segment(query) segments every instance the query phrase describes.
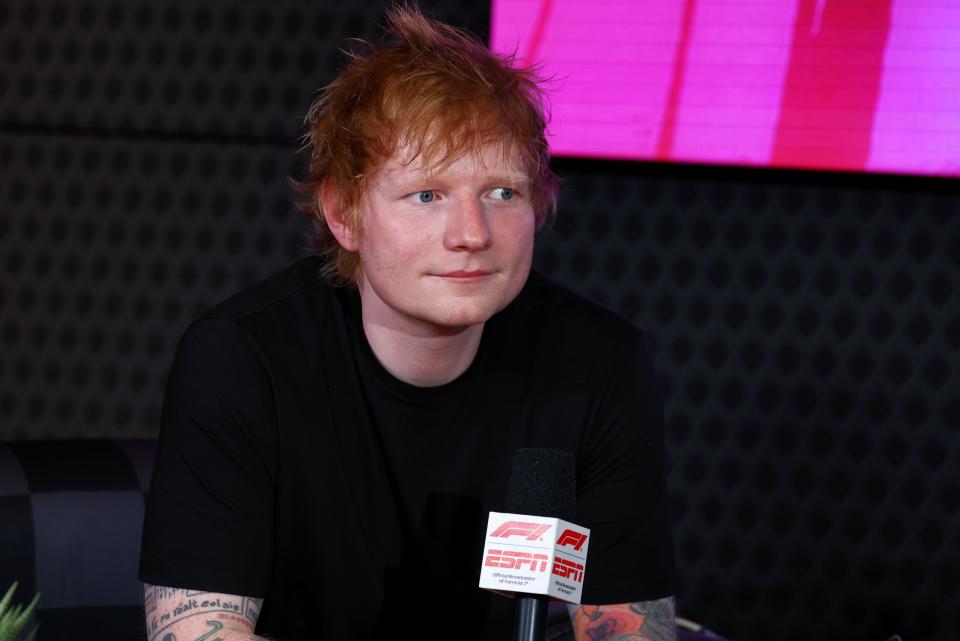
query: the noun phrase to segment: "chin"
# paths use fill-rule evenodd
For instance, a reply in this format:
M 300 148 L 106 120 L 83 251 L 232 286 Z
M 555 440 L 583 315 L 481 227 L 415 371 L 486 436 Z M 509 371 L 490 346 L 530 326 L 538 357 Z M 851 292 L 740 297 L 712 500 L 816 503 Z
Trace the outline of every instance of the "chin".
M 482 304 L 476 304 L 475 300 L 470 304 L 458 304 L 445 309 L 437 310 L 435 314 L 431 314 L 431 320 L 438 325 L 451 328 L 465 328 L 484 323 L 500 310 L 501 306 L 496 305 L 491 301 L 486 301 Z
M 464 311 L 458 312 L 438 314 L 435 318 L 431 319 L 435 324 L 452 329 L 463 329 L 484 323 L 492 317 L 495 312 L 482 313 L 474 311 Z

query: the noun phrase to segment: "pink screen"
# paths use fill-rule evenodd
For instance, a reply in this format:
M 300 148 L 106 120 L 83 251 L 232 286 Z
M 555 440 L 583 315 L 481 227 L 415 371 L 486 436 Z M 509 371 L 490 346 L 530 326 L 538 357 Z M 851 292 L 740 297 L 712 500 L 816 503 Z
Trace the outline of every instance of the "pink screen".
M 540 64 L 551 91 L 551 149 L 557 155 L 960 176 L 960 1 L 944 0 L 493 0 L 491 47 Z

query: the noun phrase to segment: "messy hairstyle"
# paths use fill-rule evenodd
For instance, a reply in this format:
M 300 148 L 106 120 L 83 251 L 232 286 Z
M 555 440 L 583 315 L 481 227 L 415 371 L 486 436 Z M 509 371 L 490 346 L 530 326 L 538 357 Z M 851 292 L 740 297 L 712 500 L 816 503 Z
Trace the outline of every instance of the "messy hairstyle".
M 544 93 L 533 67 L 516 64 L 513 56 L 495 54 L 473 37 L 454 27 L 426 18 L 416 8 L 394 7 L 388 11 L 386 29 L 379 45 L 364 43 L 364 53 L 349 53 L 349 64 L 314 100 L 305 118 L 304 149 L 310 154 L 307 175 L 303 182 L 292 181 L 295 188 L 305 196 L 298 209 L 312 219 L 315 233 L 311 243 L 325 258 L 325 275 L 334 283 L 355 282 L 359 269 L 359 255 L 341 247 L 327 226 L 320 195 L 325 188 L 353 231 L 362 234 L 359 205 L 369 181 L 400 146 L 408 146 L 427 169 L 442 169 L 466 155 L 493 143 L 518 156 L 531 180 L 530 192 L 538 230 L 555 210 L 558 179 L 549 167 Z

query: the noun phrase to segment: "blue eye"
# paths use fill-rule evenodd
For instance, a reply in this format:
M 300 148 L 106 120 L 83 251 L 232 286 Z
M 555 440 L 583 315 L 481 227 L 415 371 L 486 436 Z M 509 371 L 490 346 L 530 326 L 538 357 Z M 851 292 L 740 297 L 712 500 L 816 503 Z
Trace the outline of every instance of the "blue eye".
M 427 204 L 433 202 L 436 196 L 435 192 L 432 190 L 426 190 L 412 193 L 410 197 L 417 203 L 422 204 Z
M 502 187 L 500 188 L 495 188 L 492 193 L 496 196 L 499 195 L 500 199 L 505 200 L 511 200 L 514 195 L 514 190 L 511 188 Z

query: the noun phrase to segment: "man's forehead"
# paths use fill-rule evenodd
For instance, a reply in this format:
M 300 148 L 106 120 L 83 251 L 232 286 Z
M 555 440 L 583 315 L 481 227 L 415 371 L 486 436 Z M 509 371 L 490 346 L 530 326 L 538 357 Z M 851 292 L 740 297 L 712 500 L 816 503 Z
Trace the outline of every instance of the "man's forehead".
M 385 178 L 392 180 L 413 176 L 422 177 L 433 177 L 471 173 L 491 174 L 518 182 L 529 181 L 529 175 L 519 154 L 513 145 L 504 143 L 486 145 L 475 149 L 451 153 L 444 150 L 437 158 L 432 158 L 427 155 L 425 147 L 406 144 L 399 145 L 393 155 L 383 164 L 380 171 Z

